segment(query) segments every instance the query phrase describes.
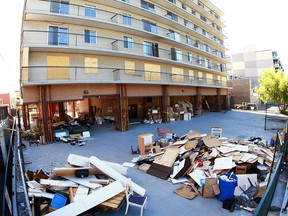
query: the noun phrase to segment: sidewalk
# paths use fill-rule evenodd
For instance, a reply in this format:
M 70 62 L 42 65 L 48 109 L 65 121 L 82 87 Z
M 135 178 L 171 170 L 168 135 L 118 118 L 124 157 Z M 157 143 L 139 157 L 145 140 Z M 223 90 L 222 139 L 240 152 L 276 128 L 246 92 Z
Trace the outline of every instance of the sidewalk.
M 83 146 L 74 146 L 60 142 L 52 144 L 35 146 L 37 145 L 28 146 L 24 151 L 25 162 L 32 162 L 26 165 L 26 170 L 36 171 L 42 169 L 46 172 L 50 172 L 56 167 L 61 167 L 67 164 L 67 159 L 69 154 L 74 154 L 89 157 L 94 155 L 102 160 L 119 163 L 130 162 L 135 155 L 131 154 L 130 147 L 137 148 L 137 138 L 139 134 L 153 133 L 155 138 L 157 138 L 157 127 L 170 128 L 178 136 L 184 135 L 190 130 L 200 131 L 202 133 L 210 133 L 211 126 L 220 126 L 223 130 L 223 137 L 242 140 L 248 140 L 251 136 L 260 137 L 264 140 L 269 141 L 271 137 L 276 135 L 276 131 L 270 131 L 264 130 L 265 115 L 255 112 L 231 111 L 218 113 L 212 112 L 205 112 L 200 116 L 193 117 L 188 121 L 182 120 L 168 123 L 156 124 L 133 124 L 129 125 L 129 131 L 121 132 L 110 129 L 109 125 L 92 125 L 90 131 L 91 137 L 95 138 L 89 141 Z M 152 216 L 157 215 L 178 216 L 203 215 L 219 216 L 232 215 L 252 215 L 244 210 L 231 212 L 222 208 L 222 203 L 216 199 L 197 197 L 192 200 L 188 200 L 173 193 L 174 190 L 180 187 L 178 184 L 174 185 L 169 181 L 160 179 L 140 171 L 135 166 L 128 169 L 128 177 L 138 184 L 146 189 L 146 193 L 148 197 L 147 209 L 144 210 L 144 215 L 148 215 Z M 112 211 L 96 214 L 101 216 L 110 215 L 124 215 L 126 203 L 116 212 Z M 139 215 L 140 213 L 138 208 L 129 208 L 128 215 Z

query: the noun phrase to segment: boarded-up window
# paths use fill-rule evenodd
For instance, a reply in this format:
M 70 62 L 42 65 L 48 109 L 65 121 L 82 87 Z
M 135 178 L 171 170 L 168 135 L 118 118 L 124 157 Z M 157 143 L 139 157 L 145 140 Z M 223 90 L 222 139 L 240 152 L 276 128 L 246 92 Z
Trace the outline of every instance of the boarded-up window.
M 85 57 L 84 62 L 85 60 L 85 73 L 90 74 L 97 74 L 98 72 L 98 58 Z
M 189 78 L 190 80 L 194 80 L 194 71 L 193 70 L 189 70 Z
M 221 77 L 222 82 L 222 86 L 227 86 L 227 77 L 223 77 L 225 76 Z
M 47 56 L 47 67 L 48 65 L 47 72 L 47 79 L 69 79 L 70 77 L 69 58 L 68 56 Z
M 183 82 L 184 80 L 183 73 L 183 69 L 181 68 L 172 67 L 172 81 L 175 82 Z
M 199 71 L 198 74 L 198 79 L 199 81 L 203 81 L 203 73 Z
M 135 75 L 135 62 L 133 61 L 125 61 L 124 65 L 125 63 L 125 74 L 130 75 Z
M 212 85 L 213 83 L 213 74 L 211 74 L 207 73 L 206 75 L 207 83 L 208 85 Z
M 160 69 L 160 65 L 145 63 L 144 67 L 145 71 L 145 80 L 160 81 L 161 79 Z

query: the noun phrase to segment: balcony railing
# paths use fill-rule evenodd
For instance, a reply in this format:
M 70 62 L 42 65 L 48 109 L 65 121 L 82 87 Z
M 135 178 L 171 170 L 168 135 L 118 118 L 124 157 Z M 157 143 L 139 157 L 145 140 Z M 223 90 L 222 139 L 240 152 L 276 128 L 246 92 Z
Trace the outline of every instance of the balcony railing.
M 221 87 L 231 87 L 229 82 L 202 77 L 190 76 L 184 72 L 183 74 L 174 74 L 170 72 L 162 71 L 159 72 L 153 71 L 136 70 L 116 68 L 93 67 L 73 66 L 68 67 L 60 66 L 31 66 L 27 67 L 22 67 L 22 77 L 28 74 L 28 80 L 22 84 L 35 84 L 44 83 L 48 84 L 71 83 L 118 83 L 143 84 L 152 84 L 189 85 L 198 86 Z M 87 69 L 89 72 L 93 71 L 96 73 L 86 73 Z
M 96 36 L 92 38 L 95 43 L 85 43 L 85 35 L 81 34 L 67 33 L 63 32 L 41 31 L 23 31 L 23 46 L 32 47 L 40 47 L 63 48 L 68 48 L 80 49 L 98 52 L 111 52 L 111 55 L 117 55 L 121 54 L 130 55 L 141 57 L 155 58 L 165 60 L 172 60 L 181 63 L 186 64 L 187 67 L 191 66 L 208 70 L 226 73 L 226 69 L 225 65 L 217 62 L 207 61 L 203 60 L 206 58 L 192 53 L 192 57 L 189 57 L 181 51 L 176 50 L 173 48 L 169 50 L 158 47 L 158 45 L 154 47 L 132 42 L 129 42 L 113 38 L 100 37 Z M 129 48 L 125 48 L 129 44 Z
M 109 11 L 93 8 L 90 10 L 94 10 L 93 15 L 85 15 L 85 7 L 80 5 L 69 4 L 69 10 L 62 14 L 59 11 L 58 15 L 63 16 L 74 16 L 91 21 L 99 21 L 107 23 L 107 22 L 112 23 L 116 23 L 121 26 L 138 30 L 143 31 L 143 25 L 142 20 L 137 19 L 132 17 L 128 17 L 122 14 L 116 13 Z M 189 29 L 194 32 L 198 34 L 200 38 L 203 37 L 207 39 L 212 43 L 215 43 L 224 46 L 223 41 L 208 32 L 204 34 L 201 28 L 194 28 L 194 25 Z M 40 0 L 41 4 L 45 4 L 38 9 L 30 8 L 28 6 L 27 10 L 36 13 L 40 11 L 46 14 L 56 14 L 55 12 L 50 12 L 50 2 L 46 0 Z M 149 32 L 167 39 L 171 39 L 169 29 L 163 27 L 157 24 L 157 28 L 156 32 Z M 216 57 L 225 59 L 225 56 L 215 54 L 215 48 L 211 48 L 211 51 L 207 51 L 202 48 L 204 47 L 198 47 L 198 50 L 201 50 Z M 180 39 L 178 42 L 186 44 L 186 35 L 180 35 Z M 158 9 L 161 10 L 156 12 L 164 17 L 167 11 L 163 9 Z M 196 40 L 196 37 L 191 39 Z M 191 46 L 192 49 L 196 47 Z M 123 16 L 125 17 L 123 20 Z M 95 17 L 94 15 L 95 11 Z

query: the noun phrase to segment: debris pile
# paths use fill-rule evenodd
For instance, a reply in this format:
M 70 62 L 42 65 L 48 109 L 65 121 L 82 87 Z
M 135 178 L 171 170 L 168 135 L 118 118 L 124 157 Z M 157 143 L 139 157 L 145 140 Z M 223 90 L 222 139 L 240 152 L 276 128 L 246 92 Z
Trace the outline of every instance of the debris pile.
M 94 156 L 90 157 L 83 157 L 78 155 L 70 154 L 68 158 L 68 163 L 64 167 L 54 168 L 51 174 L 48 174 L 40 170 L 36 172 L 28 171 L 26 173 L 26 177 L 28 188 L 28 194 L 31 199 L 31 208 L 34 215 L 78 215 L 84 213 L 93 213 L 101 211 L 106 211 L 110 209 L 118 210 L 125 199 L 125 185 L 129 182 L 132 186 L 133 191 L 141 196 L 145 195 L 146 190 L 126 177 L 127 171 L 127 167 L 114 163 L 103 161 Z
M 188 133 L 167 145 L 162 146 L 160 140 L 154 142 L 153 137 L 149 139 L 146 137 L 147 144 L 140 140 L 138 135 L 138 148 L 140 148 L 140 155 L 132 159 L 132 162 L 138 165 L 138 169 L 151 175 L 170 181 L 174 184 L 180 184 L 182 185 L 173 192 L 188 199 L 193 199 L 199 195 L 205 198 L 216 198 L 223 202 L 223 208 L 230 210 L 246 208 L 251 210 L 255 209 L 266 189 L 273 159 L 274 147 L 264 143 L 260 137 L 256 138 L 252 137 L 248 141 L 234 140 L 222 137 L 222 131 L 218 130 L 216 134 L 201 134 L 201 132 L 190 130 Z M 148 149 L 144 154 L 143 145 Z M 233 205 L 227 205 L 230 201 Z

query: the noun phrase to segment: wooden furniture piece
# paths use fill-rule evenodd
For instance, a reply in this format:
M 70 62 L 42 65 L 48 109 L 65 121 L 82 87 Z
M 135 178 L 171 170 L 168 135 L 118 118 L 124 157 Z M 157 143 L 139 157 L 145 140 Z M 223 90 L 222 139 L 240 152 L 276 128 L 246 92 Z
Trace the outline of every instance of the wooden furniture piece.
M 138 135 L 138 146 L 140 153 L 140 155 L 146 155 L 146 151 L 148 150 L 148 151 L 152 149 L 154 142 L 154 135 L 152 133 L 148 133 L 146 134 Z

